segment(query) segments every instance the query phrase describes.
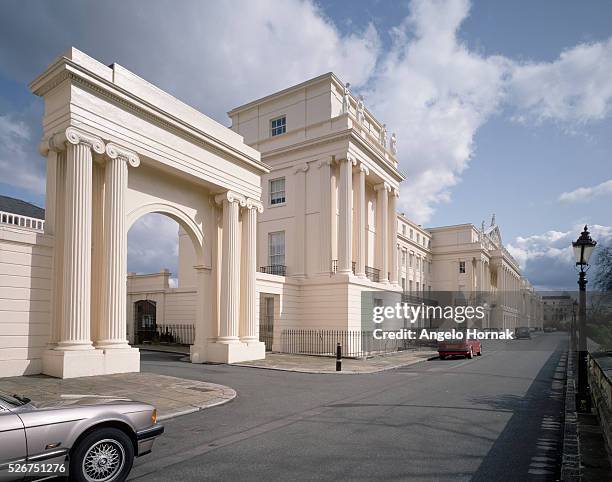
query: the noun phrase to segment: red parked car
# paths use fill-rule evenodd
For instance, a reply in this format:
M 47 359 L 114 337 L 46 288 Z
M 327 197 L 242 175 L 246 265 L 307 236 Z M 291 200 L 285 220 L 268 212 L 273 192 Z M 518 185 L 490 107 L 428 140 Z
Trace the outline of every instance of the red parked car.
M 482 350 L 481 341 L 476 339 L 465 339 L 465 337 L 460 339 L 456 338 L 438 342 L 438 348 L 439 358 L 443 360 L 448 356 L 456 355 L 463 356 L 469 359 L 473 358 L 474 355 L 481 356 L 482 354 Z

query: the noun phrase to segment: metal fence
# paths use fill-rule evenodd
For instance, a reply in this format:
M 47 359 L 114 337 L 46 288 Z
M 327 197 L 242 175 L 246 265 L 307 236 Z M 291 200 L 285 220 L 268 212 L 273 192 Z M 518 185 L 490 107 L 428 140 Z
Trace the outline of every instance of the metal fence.
M 193 324 L 175 324 L 157 323 L 156 328 L 156 337 L 159 342 L 176 343 L 186 345 L 190 345 L 194 343 L 195 335 L 195 328 Z
M 271 265 L 267 266 L 262 266 L 259 268 L 259 272 L 281 276 L 286 276 L 286 266 L 284 265 Z
M 281 335 L 281 349 L 283 353 L 328 356 L 335 356 L 337 343 L 342 344 L 342 357 L 359 358 L 411 349 L 417 349 L 423 346 L 429 346 L 433 343 L 426 343 L 415 340 L 403 340 L 375 339 L 372 331 L 350 330 L 287 329 L 283 329 Z

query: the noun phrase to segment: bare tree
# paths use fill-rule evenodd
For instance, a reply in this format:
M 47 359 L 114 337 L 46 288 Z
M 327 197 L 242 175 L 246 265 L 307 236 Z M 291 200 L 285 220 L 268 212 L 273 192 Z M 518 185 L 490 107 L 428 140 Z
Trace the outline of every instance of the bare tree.
M 594 279 L 594 287 L 602 291 L 612 291 L 612 245 L 607 245 L 609 246 L 602 247 L 597 250 L 597 256 L 594 264 L 597 270 Z

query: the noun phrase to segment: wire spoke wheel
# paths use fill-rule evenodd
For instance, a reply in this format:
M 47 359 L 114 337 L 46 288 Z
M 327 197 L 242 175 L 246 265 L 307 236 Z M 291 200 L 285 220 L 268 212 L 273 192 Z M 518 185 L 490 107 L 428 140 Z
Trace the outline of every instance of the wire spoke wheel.
M 85 478 L 91 482 L 101 482 L 110 481 L 114 479 L 116 475 L 120 473 L 125 463 L 125 452 L 123 446 L 119 441 L 111 439 L 105 439 L 97 442 L 88 449 L 83 460 L 82 467 Z

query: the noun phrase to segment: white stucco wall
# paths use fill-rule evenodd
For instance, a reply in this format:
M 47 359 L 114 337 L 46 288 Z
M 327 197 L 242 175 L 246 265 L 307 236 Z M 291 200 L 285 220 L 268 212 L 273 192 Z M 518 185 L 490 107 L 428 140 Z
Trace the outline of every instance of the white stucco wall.
M 28 230 L 14 227 L 0 226 L 0 377 L 40 373 L 42 365 L 42 352 L 46 346 L 49 332 L 49 323 L 51 304 L 51 279 L 53 238 Z

